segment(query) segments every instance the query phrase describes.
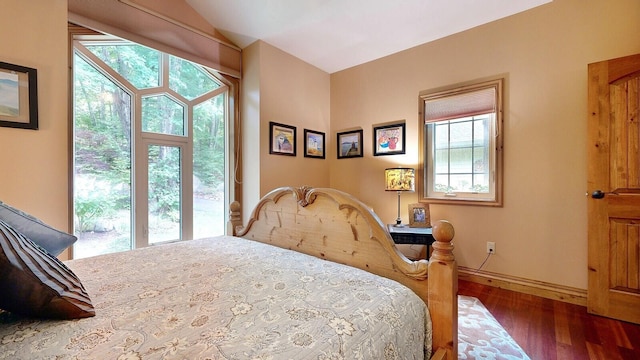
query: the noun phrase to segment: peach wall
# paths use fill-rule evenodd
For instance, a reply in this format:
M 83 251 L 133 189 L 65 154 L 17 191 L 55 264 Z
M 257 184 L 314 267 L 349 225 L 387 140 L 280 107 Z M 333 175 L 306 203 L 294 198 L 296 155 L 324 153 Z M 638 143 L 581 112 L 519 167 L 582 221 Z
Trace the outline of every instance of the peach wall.
M 383 192 L 383 171 L 385 167 L 399 165 L 417 166 L 418 157 L 418 95 L 420 91 L 500 74 L 507 75 L 504 133 L 504 208 L 453 205 L 431 205 L 432 219 L 449 219 L 456 226 L 455 251 L 460 266 L 476 269 L 486 257 L 486 241 L 496 242 L 496 253 L 482 270 L 583 289 L 587 288 L 586 146 L 587 64 L 598 61 L 640 52 L 640 3 L 636 0 L 606 1 L 556 0 L 549 4 L 427 44 L 331 75 L 331 127 L 333 132 L 360 125 L 364 130 L 365 158 L 335 160 L 335 153 L 331 155 L 331 186 L 353 193 L 369 204 L 386 221 L 392 222 L 397 215 L 396 194 Z M 407 119 L 407 155 L 372 157 L 372 125 L 396 119 Z M 417 194 L 402 195 L 402 218 L 407 221 L 406 204 L 417 201 Z
M 317 187 L 329 187 L 329 151 L 325 160 L 304 157 L 304 128 L 326 133 L 326 147 L 331 148 L 330 124 L 329 117 L 330 108 L 329 93 L 329 74 L 322 71 L 262 41 L 257 41 L 243 51 L 243 89 L 242 104 L 244 164 L 243 171 L 247 183 L 243 185 L 245 210 L 252 208 L 262 196 L 272 189 L 282 186 L 298 186 L 307 185 Z M 297 130 L 297 157 L 269 154 L 269 121 L 295 126 Z M 255 133 L 258 126 L 259 134 Z
M 0 61 L 16 64 L 37 69 L 38 87 L 39 131 L 0 127 L 0 163 L 2 167 L 2 174 L 0 178 L 0 200 L 28 212 L 55 227 L 62 230 L 70 231 L 69 200 L 69 185 L 68 94 L 67 0 L 4 0 L 2 4 L 2 20 L 0 26 Z M 63 253 L 60 257 L 65 258 L 69 255 Z

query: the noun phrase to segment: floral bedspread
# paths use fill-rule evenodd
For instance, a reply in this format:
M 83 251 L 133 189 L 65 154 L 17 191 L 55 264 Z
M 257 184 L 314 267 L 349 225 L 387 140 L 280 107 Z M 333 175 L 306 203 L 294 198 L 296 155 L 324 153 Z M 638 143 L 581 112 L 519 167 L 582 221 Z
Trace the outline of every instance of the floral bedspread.
M 422 359 L 431 346 L 431 328 L 426 306 L 412 291 L 396 282 L 360 270 L 291 251 L 235 237 L 220 237 L 162 245 L 126 252 L 65 262 L 82 281 L 96 308 L 96 317 L 67 321 L 25 319 L 6 312 L 0 312 L 0 359 Z

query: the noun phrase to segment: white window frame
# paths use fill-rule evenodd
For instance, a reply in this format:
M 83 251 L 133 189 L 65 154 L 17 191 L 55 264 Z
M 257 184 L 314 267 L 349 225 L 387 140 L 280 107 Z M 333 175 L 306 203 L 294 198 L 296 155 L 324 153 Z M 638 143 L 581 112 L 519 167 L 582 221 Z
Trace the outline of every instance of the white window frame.
M 418 178 L 418 189 L 419 201 L 427 203 L 479 205 L 486 206 L 502 206 L 503 140 L 503 109 L 504 77 L 490 79 L 423 91 L 419 94 L 419 118 L 421 130 L 419 136 L 420 156 Z M 488 147 L 489 157 L 489 192 L 436 191 L 433 185 L 435 181 L 434 166 L 434 128 L 436 124 L 445 124 L 460 119 L 470 120 L 475 116 L 480 117 L 489 113 L 488 127 L 484 130 L 488 133 L 489 143 Z M 491 93 L 495 95 L 488 99 L 494 107 L 490 110 L 486 109 L 487 101 L 480 102 L 484 105 L 478 105 L 474 103 L 475 95 Z M 442 104 L 446 103 L 446 110 L 436 113 L 433 109 L 435 103 Z
M 175 93 L 168 85 L 168 56 L 175 56 L 170 53 L 156 49 L 161 55 L 160 67 L 164 73 L 164 82 L 160 86 L 147 89 L 138 89 L 126 79 L 116 72 L 110 70 L 108 66 L 97 66 L 95 70 L 106 72 L 106 76 L 131 96 L 132 122 L 132 171 L 133 206 L 136 210 L 132 215 L 132 249 L 149 246 L 148 230 L 149 226 L 147 217 L 148 183 L 147 151 L 149 145 L 167 146 L 180 148 L 181 154 L 181 221 L 179 238 L 171 241 L 193 240 L 193 173 L 193 107 L 203 101 L 224 94 L 225 98 L 225 185 L 224 206 L 228 210 L 230 202 L 231 184 L 235 183 L 230 166 L 235 160 L 234 143 L 232 137 L 233 106 L 229 103 L 236 101 L 237 94 L 233 90 L 228 79 L 212 70 L 208 72 L 219 83 L 220 87 L 192 100 L 181 100 L 169 94 Z M 177 135 L 148 132 L 142 130 L 142 98 L 150 95 L 154 96 L 161 95 L 170 96 L 174 101 L 187 106 L 188 115 L 183 134 Z M 71 44 L 74 46 L 70 56 L 78 55 L 90 63 L 103 62 L 85 48 L 84 43 L 135 43 L 104 35 L 75 35 Z M 228 214 L 224 213 L 224 224 L 228 222 Z M 70 120 L 73 127 L 73 115 Z M 70 181 L 73 185 L 73 174 Z M 70 206 L 73 208 L 73 199 Z

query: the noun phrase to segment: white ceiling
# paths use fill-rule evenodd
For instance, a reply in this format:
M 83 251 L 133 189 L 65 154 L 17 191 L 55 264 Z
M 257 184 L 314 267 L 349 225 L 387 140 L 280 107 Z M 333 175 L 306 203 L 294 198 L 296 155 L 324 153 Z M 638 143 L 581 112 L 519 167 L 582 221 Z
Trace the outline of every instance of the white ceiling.
M 193 8 L 237 46 L 243 48 L 257 40 L 262 40 L 329 73 L 338 71 L 370 61 L 459 32 L 551 2 L 551 0 L 186 0 Z

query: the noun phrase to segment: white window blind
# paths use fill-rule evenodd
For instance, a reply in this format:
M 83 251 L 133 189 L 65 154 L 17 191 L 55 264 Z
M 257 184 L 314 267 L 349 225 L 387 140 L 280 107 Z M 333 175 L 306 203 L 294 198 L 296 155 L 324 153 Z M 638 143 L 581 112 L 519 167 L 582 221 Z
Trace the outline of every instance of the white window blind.
M 425 100 L 424 113 L 425 111 L 424 119 L 426 123 L 462 118 L 495 112 L 496 96 L 496 89 L 493 87 L 476 90 L 471 90 L 454 95 L 449 95 L 441 97 L 430 98 Z

